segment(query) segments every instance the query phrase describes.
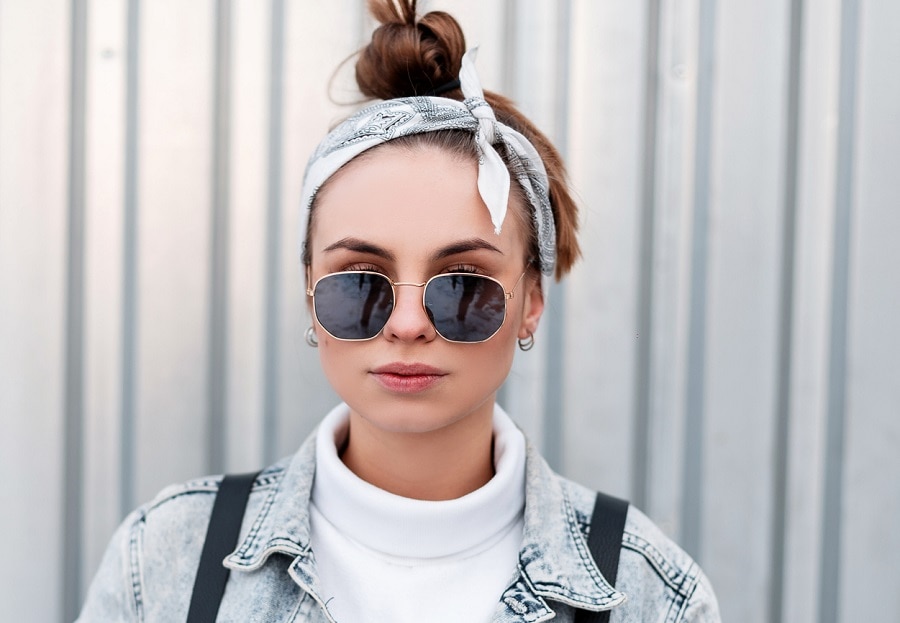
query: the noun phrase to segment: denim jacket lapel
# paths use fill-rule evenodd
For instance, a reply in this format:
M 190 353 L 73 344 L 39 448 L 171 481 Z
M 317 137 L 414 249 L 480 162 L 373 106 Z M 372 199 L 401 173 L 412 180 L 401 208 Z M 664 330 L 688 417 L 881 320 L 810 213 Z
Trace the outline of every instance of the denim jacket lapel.
M 500 609 L 506 607 L 514 618 L 500 617 L 494 620 L 540 621 L 552 617 L 553 612 L 546 600 L 564 603 L 576 608 L 599 611 L 609 609 L 624 603 L 626 596 L 612 587 L 601 574 L 588 549 L 585 530 L 590 520 L 589 515 L 577 512 L 576 508 L 592 508 L 592 500 L 578 500 L 579 504 L 574 504 L 559 478 L 550 468 L 530 441 L 527 446 L 525 523 L 523 541 L 519 554 L 519 577 L 501 597 Z

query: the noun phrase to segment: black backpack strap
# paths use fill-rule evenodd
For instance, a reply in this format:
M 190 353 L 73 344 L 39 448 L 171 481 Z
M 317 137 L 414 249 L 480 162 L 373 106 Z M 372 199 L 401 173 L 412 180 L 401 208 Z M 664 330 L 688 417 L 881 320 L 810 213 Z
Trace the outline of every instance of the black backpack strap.
M 222 481 L 215 499 L 195 580 L 187 619 L 188 623 L 215 623 L 220 604 L 230 572 L 223 564 L 224 558 L 233 551 L 236 546 L 246 504 L 253 484 L 259 472 L 250 474 L 226 475 Z
M 615 586 L 624 529 L 629 502 L 598 492 L 595 501 L 588 538 L 588 547 L 601 573 L 611 585 Z M 584 610 L 576 610 L 575 623 L 608 623 L 611 611 L 596 612 Z

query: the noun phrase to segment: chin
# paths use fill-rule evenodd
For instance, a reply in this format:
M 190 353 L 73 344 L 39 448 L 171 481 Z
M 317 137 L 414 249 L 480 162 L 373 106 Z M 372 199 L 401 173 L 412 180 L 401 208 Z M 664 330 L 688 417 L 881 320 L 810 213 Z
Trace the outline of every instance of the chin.
M 375 428 L 386 433 L 401 434 L 427 434 L 437 432 L 461 423 L 482 409 L 487 400 L 478 404 L 460 405 L 448 404 L 447 400 L 402 397 L 392 398 L 388 400 L 366 400 L 356 405 L 348 401 L 351 411 Z M 490 406 L 492 414 L 493 401 Z

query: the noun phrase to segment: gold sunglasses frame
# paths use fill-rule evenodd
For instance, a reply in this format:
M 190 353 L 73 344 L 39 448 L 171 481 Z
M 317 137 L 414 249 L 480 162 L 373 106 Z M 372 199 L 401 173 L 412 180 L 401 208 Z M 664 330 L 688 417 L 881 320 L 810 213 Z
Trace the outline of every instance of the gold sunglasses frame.
M 343 338 L 335 336 L 320 323 L 316 312 L 315 299 L 315 288 L 322 280 L 332 276 L 346 274 L 370 274 L 383 278 L 391 285 L 393 300 L 391 314 L 393 313 L 397 298 L 396 287 L 417 287 L 422 288 L 421 302 L 423 311 L 438 336 L 448 342 L 456 344 L 479 344 L 488 341 L 498 333 L 505 323 L 507 315 L 508 301 L 514 299 L 515 291 L 525 275 L 528 271 L 527 267 L 517 279 L 513 287 L 508 292 L 501 281 L 491 276 L 465 272 L 441 273 L 434 275 L 424 282 L 396 282 L 385 274 L 373 271 L 339 271 L 326 274 L 316 280 L 311 287 L 307 285 L 306 294 L 312 299 L 312 311 L 316 324 L 324 330 L 328 335 L 337 340 L 347 342 L 361 342 L 373 340 L 383 333 L 384 327 L 390 319 L 390 314 L 383 327 L 372 337 L 364 338 Z M 464 341 L 452 340 L 444 336 L 433 323 L 427 312 L 427 308 L 425 304 L 425 294 L 428 284 L 438 278 L 451 276 L 470 277 L 478 277 L 495 282 L 500 288 L 504 295 L 504 302 L 503 317 L 497 329 L 485 339 L 477 341 Z M 307 284 L 311 282 L 310 267 L 307 267 Z

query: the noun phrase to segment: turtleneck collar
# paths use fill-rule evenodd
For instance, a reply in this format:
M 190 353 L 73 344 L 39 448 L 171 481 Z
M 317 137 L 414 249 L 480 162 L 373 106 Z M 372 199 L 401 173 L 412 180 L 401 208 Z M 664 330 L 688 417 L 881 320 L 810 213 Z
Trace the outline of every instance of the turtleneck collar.
M 488 547 L 510 529 L 523 513 L 525 486 L 525 438 L 505 412 L 495 404 L 493 420 L 495 476 L 482 487 L 457 499 L 442 501 L 428 501 L 405 498 L 380 489 L 361 479 L 348 469 L 339 458 L 337 450 L 347 438 L 350 408 L 340 404 L 326 416 L 318 429 L 316 441 L 316 473 L 311 495 L 312 505 L 343 535 L 373 550 L 392 556 L 420 559 L 456 556 Z

